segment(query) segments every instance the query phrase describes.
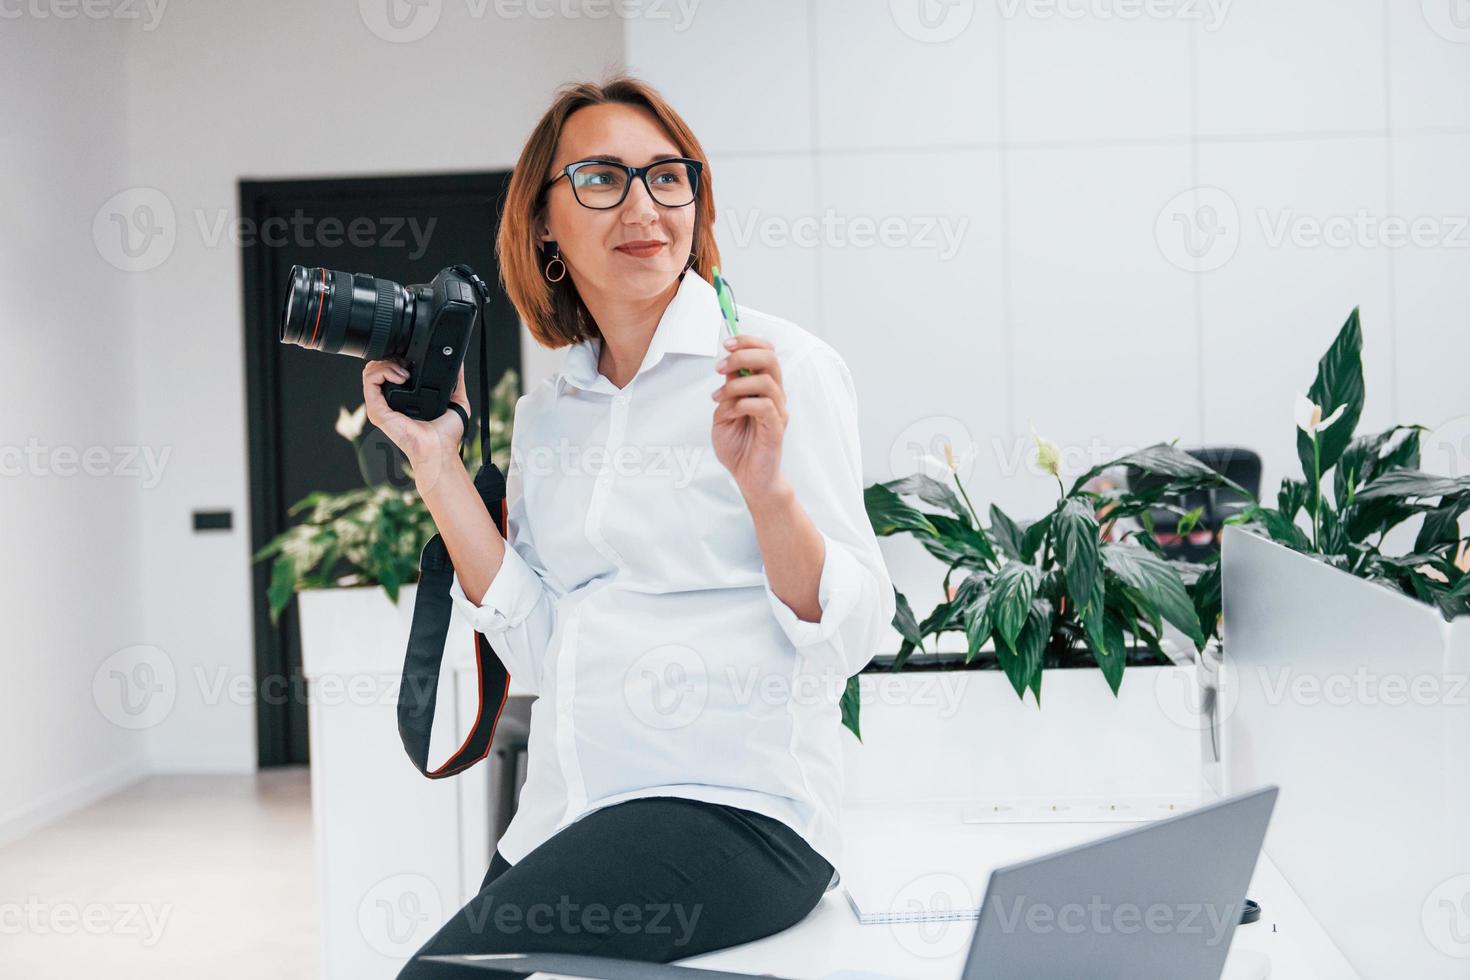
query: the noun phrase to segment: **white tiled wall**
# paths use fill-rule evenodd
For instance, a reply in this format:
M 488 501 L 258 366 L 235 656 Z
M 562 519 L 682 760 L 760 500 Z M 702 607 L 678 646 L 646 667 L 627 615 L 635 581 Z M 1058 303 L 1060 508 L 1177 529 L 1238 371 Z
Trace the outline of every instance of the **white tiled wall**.
M 800 321 L 838 347 L 859 383 L 867 479 L 884 481 L 912 471 L 914 455 L 946 438 L 977 444 L 967 483 L 977 507 L 994 500 L 1029 517 L 1056 489 L 1024 465 L 1029 423 L 1060 443 L 1074 472 L 1098 454 L 1164 439 L 1250 446 L 1265 456 L 1267 491 L 1295 469 L 1291 398 L 1311 382 L 1317 358 L 1355 305 L 1363 309 L 1368 399 L 1364 425 L 1426 424 L 1426 466 L 1470 470 L 1470 231 L 1458 226 L 1470 212 L 1470 0 L 1197 0 L 1143 4 L 1103 0 L 702 0 L 686 29 L 649 17 L 627 21 L 628 67 L 658 85 L 693 122 L 710 150 L 721 212 L 747 218 L 740 244 L 722 216 L 720 239 L 742 302 Z M 884 542 L 897 583 L 923 613 L 939 596 L 937 564 L 907 542 Z M 749 232 L 751 213 L 773 217 L 764 227 L 822 217 L 849 232 L 773 243 Z M 920 244 L 919 224 L 933 219 L 963 230 L 951 254 Z M 1429 243 L 1394 246 L 1385 220 L 1428 220 Z M 890 243 L 857 244 L 854 220 L 896 221 Z
M 1334 133 L 1384 129 L 1386 104 L 1384 23 L 1386 6 L 1416 7 L 1419 0 L 1234 0 L 1218 22 L 1195 21 L 1197 134 L 1206 139 Z

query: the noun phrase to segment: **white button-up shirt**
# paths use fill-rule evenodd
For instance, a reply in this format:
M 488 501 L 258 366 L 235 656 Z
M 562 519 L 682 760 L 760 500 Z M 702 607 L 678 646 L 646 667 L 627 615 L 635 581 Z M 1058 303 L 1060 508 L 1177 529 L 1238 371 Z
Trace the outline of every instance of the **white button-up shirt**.
M 792 828 L 840 872 L 842 771 L 840 699 L 846 681 L 876 654 L 896 610 L 893 589 L 864 507 L 856 393 L 849 371 L 833 347 L 795 324 L 740 306 L 740 330 L 770 340 L 779 358 L 789 415 L 782 447 L 781 470 L 826 543 L 819 584 L 820 622 L 803 621 L 770 589 L 750 512 L 731 473 L 717 460 L 711 441 L 714 391 L 726 377 L 713 369 L 725 332 L 716 293 L 694 272 L 684 274 L 635 377 L 621 390 L 598 371 L 600 339 L 570 347 L 562 371 L 516 401 L 508 479 L 506 557 L 478 606 L 468 599 L 457 576 L 450 591 L 456 608 L 486 636 L 517 683 L 535 694 L 530 723 L 527 774 L 516 814 L 497 848 L 513 864 L 558 830 L 599 807 L 635 798 L 673 796 L 730 805 L 770 816 Z

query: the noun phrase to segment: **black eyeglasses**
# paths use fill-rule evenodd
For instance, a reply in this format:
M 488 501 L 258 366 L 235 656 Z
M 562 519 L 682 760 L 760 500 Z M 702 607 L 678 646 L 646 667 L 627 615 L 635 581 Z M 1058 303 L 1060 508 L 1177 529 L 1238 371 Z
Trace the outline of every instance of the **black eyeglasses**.
M 568 177 L 578 204 L 590 209 L 605 209 L 617 207 L 624 201 L 634 178 L 642 180 L 652 200 L 664 207 L 684 207 L 695 200 L 702 168 L 701 161 L 684 158 L 672 158 L 656 161 L 638 169 L 608 160 L 592 159 L 574 162 L 563 168 L 563 172 L 547 182 L 543 189 L 548 189 L 563 176 Z

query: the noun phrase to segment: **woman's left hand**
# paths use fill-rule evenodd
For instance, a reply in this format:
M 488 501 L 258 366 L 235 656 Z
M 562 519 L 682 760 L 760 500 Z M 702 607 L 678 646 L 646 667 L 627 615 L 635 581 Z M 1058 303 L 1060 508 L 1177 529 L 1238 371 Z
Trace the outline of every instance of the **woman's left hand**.
M 716 368 L 726 380 L 712 395 L 718 406 L 713 415 L 712 442 L 719 460 L 733 476 L 747 501 L 762 499 L 779 491 L 784 484 L 780 466 L 782 443 L 788 417 L 780 366 L 771 341 L 747 333 L 733 337 L 734 347 L 727 347 Z M 738 373 L 743 367 L 751 373 L 743 377 Z

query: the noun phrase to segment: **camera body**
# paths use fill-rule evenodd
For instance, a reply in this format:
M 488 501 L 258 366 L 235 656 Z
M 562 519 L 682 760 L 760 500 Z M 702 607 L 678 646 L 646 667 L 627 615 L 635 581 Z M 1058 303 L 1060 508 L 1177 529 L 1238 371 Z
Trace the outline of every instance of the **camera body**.
M 405 286 L 374 276 L 293 265 L 280 327 L 280 342 L 369 360 L 394 359 L 410 372 L 405 384 L 389 382 L 382 385 L 388 407 L 417 419 L 434 420 L 447 410 L 481 305 L 483 284 L 466 266 L 443 268 L 429 283 Z
M 456 384 L 480 306 L 468 282 L 447 268 L 438 274 L 427 284 L 407 287 L 427 327 L 414 330 L 405 359 L 411 377 L 402 385 L 390 382 L 384 385 L 385 399 L 391 408 L 417 419 L 433 420 L 445 412 Z

